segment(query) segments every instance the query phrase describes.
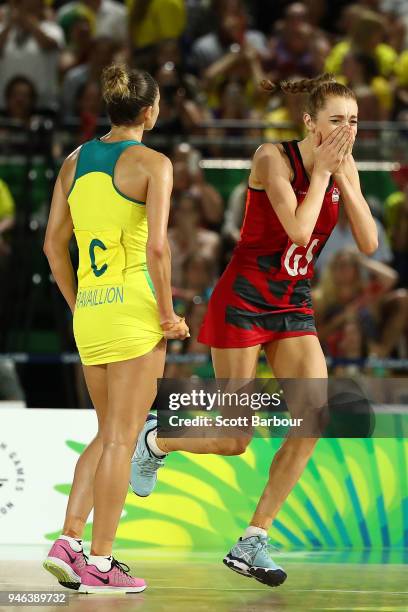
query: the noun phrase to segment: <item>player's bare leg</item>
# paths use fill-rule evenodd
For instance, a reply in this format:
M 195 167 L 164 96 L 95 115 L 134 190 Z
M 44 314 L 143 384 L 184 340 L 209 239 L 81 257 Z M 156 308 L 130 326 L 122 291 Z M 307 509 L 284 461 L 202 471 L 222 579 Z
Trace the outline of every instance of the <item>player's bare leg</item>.
M 269 472 L 269 478 L 250 523 L 242 537 L 225 557 L 224 562 L 232 569 L 246 575 L 250 574 L 262 582 L 271 586 L 277 586 L 286 579 L 286 574 L 270 557 L 267 546 L 268 538 L 267 533 L 276 515 L 303 472 L 313 452 L 318 439 L 317 437 L 287 437 L 274 457 Z M 299 416 L 299 407 L 296 403 L 297 392 L 303 395 L 310 393 L 306 401 L 310 403 L 311 420 L 319 418 L 319 412 L 327 400 L 326 389 L 327 369 L 323 353 L 317 337 L 309 335 L 281 340 L 270 343 L 264 347 L 268 361 L 276 377 L 280 379 L 299 379 L 299 388 L 291 390 L 292 400 L 288 406 L 292 415 Z M 302 384 L 302 379 L 318 379 L 314 385 Z
M 131 487 L 138 496 L 148 496 L 153 490 L 157 480 L 157 470 L 164 465 L 164 458 L 169 452 L 180 451 L 202 454 L 237 455 L 244 452 L 251 439 L 251 433 L 243 431 L 238 438 L 220 434 L 216 437 L 193 437 L 167 438 L 157 437 L 157 418 L 150 414 L 140 434 L 132 461 Z M 226 379 L 231 381 L 230 391 L 234 391 L 234 381 L 246 381 L 255 378 L 259 353 L 261 346 L 256 346 L 240 349 L 212 349 L 212 358 L 217 379 Z

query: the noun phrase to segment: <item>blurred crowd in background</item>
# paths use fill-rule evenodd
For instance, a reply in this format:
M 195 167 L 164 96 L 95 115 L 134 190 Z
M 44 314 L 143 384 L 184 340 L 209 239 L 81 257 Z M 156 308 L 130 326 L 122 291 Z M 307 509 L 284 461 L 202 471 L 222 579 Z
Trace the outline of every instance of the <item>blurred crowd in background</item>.
M 205 160 L 250 158 L 259 142 L 303 138 L 303 95 L 271 95 L 259 88 L 259 81 L 312 77 L 327 71 L 355 90 L 359 106 L 359 121 L 367 123 L 358 138 L 374 143 L 375 160 L 383 159 L 375 122 L 394 122 L 398 136 L 406 150 L 408 127 L 408 2 L 404 0 L 308 0 L 302 3 L 277 0 L 69 0 L 10 0 L 0 5 L 0 271 L 2 277 L 1 352 L 27 351 L 68 352 L 74 350 L 69 316 L 49 278 L 39 250 L 48 213 L 50 190 L 62 157 L 77 145 L 106 131 L 107 119 L 100 92 L 100 71 L 114 60 L 151 71 L 161 88 L 161 113 L 150 145 L 170 155 L 175 169 L 169 235 L 172 252 L 172 277 L 175 309 L 186 318 L 192 331 L 188 343 L 169 343 L 170 362 L 166 367 L 166 376 L 212 375 L 208 348 L 195 340 L 210 295 L 238 240 L 245 207 L 247 168 L 231 182 L 209 170 Z M 387 175 L 388 189 L 368 198 L 379 227 L 380 247 L 371 259 L 356 253 L 350 228 L 344 214 L 319 259 L 313 293 L 319 334 L 326 353 L 340 373 L 350 365 L 361 368 L 365 358 L 408 358 L 408 174 L 402 164 Z M 0 389 L 13 386 L 13 363 L 4 361 L 0 371 Z M 39 155 L 45 157 L 41 165 L 36 165 Z M 45 294 L 47 306 L 38 305 Z M 20 165 L 10 163 L 20 155 Z M 79 366 L 74 379 L 80 380 Z
M 97 120 L 106 114 L 101 100 L 99 79 L 102 68 L 113 60 L 122 60 L 150 71 L 158 81 L 162 94 L 162 108 L 158 131 L 163 134 L 176 132 L 190 135 L 212 119 L 265 119 L 275 121 L 292 121 L 296 126 L 283 132 L 271 129 L 266 136 L 281 139 L 302 135 L 302 99 L 297 96 L 281 99 L 260 91 L 258 83 L 264 76 L 276 80 L 292 77 L 312 77 L 325 71 L 331 72 L 355 90 L 359 103 L 361 120 L 406 119 L 408 92 L 408 4 L 402 0 L 364 0 L 354 3 L 343 0 L 309 0 L 303 3 L 277 0 L 128 0 L 122 3 L 117 0 L 89 0 L 64 2 L 60 0 L 11 0 L 0 6 L 0 106 L 5 117 L 28 124 L 43 113 L 55 114 L 61 121 L 80 119 L 79 142 L 93 136 Z

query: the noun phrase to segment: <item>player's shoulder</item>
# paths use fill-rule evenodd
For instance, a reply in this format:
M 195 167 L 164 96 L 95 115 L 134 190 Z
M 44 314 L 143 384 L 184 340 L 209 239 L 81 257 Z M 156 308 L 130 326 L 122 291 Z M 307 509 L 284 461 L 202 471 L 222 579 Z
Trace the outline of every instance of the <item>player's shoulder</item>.
M 260 145 L 256 150 L 254 156 L 254 161 L 255 163 L 260 160 L 266 160 L 270 159 L 271 160 L 276 161 L 282 158 L 282 147 L 281 143 L 272 143 L 268 142 Z
M 172 171 L 172 163 L 170 159 L 164 154 L 149 147 L 145 146 L 139 151 L 138 159 L 143 165 L 144 167 L 152 172 L 157 172 Z
M 277 144 L 269 142 L 265 142 L 267 143 L 263 143 L 259 146 L 258 147 L 255 152 L 255 156 L 268 155 L 274 155 L 278 153 L 278 149 Z
M 63 180 L 66 176 L 70 177 L 75 171 L 81 149 L 83 145 L 80 145 L 65 158 L 61 167 L 60 174 Z
M 268 170 L 268 175 L 272 169 L 274 173 L 279 174 L 283 173 L 286 177 L 287 172 L 285 160 L 285 152 L 281 143 L 264 143 L 259 146 L 254 155 L 252 168 L 257 168 L 261 167 Z
M 169 157 L 162 153 L 152 148 L 147 146 L 144 146 L 139 150 L 147 157 L 152 161 L 156 163 L 162 164 L 167 163 L 171 163 Z

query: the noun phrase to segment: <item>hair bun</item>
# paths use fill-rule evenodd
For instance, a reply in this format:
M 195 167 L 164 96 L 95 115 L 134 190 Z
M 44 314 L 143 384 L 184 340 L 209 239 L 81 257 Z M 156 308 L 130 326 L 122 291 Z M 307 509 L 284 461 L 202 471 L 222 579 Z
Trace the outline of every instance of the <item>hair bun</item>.
M 130 93 L 129 86 L 129 76 L 125 64 L 112 64 L 103 70 L 102 77 L 102 92 L 105 102 L 108 102 L 114 99 L 123 99 L 129 97 Z

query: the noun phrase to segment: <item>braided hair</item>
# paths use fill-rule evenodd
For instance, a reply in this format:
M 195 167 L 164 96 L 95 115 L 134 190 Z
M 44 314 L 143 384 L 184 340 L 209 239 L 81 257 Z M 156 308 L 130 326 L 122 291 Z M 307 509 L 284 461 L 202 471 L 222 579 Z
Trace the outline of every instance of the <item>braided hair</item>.
M 332 74 L 325 73 L 311 79 L 289 80 L 283 80 L 276 83 L 265 79 L 260 84 L 263 89 L 271 93 L 275 93 L 281 91 L 286 94 L 290 94 L 305 93 L 309 94 L 305 104 L 305 112 L 309 114 L 313 119 L 324 106 L 328 97 L 344 97 L 356 100 L 356 96 L 352 90 L 341 83 L 337 82 Z

